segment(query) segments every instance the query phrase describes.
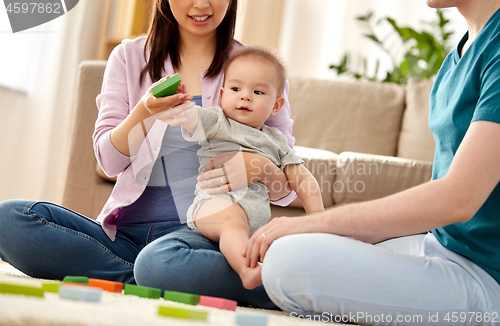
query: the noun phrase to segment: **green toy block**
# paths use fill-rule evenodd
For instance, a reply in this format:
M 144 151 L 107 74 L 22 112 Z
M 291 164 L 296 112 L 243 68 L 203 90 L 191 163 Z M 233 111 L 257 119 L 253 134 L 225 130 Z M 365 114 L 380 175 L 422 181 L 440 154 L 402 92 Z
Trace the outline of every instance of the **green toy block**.
M 88 285 L 89 281 L 89 277 L 81 276 L 66 276 L 65 278 L 64 276 L 63 282 L 71 283 L 75 283 Z
M 165 300 L 168 300 L 183 303 L 192 305 L 196 305 L 198 304 L 200 300 L 200 296 L 198 295 L 179 292 L 173 291 L 164 291 L 164 295 L 163 296 Z
M 46 292 L 58 293 L 59 291 L 59 282 L 46 282 L 42 284 L 42 289 Z
M 40 297 L 44 297 L 44 291 L 42 288 L 23 285 L 12 284 L 6 283 L 0 283 L 0 293 L 11 294 L 25 295 L 30 296 Z
M 207 312 L 197 311 L 179 308 L 160 306 L 159 309 L 158 314 L 162 316 L 178 318 L 191 319 L 206 321 L 208 317 L 208 313 Z
M 131 284 L 125 284 L 124 287 L 124 294 L 127 295 L 134 295 L 145 298 L 157 299 L 161 297 L 161 289 L 151 288 L 149 287 L 139 286 Z
M 175 94 L 179 85 L 181 79 L 179 73 L 174 74 L 174 75 L 157 85 L 152 88 L 152 93 L 156 98 L 161 97 L 169 96 Z

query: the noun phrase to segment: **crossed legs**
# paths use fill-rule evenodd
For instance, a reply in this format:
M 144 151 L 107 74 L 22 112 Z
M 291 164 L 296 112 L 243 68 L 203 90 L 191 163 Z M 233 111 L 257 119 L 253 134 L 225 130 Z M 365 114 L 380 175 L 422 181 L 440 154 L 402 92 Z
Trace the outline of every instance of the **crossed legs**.
M 247 216 L 244 210 L 237 204 L 225 198 L 213 198 L 204 203 L 197 212 L 195 219 L 195 225 L 202 234 L 213 241 L 219 242 L 220 250 L 227 260 L 230 265 L 239 275 L 245 288 L 252 289 L 262 284 L 260 273 L 261 267 L 252 268 L 248 267 L 242 253 L 250 237 L 250 233 Z

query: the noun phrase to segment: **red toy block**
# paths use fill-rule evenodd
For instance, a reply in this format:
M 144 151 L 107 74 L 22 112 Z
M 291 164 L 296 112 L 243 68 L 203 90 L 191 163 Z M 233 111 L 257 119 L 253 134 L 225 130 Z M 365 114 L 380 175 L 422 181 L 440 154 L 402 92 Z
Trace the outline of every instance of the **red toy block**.
M 123 289 L 124 285 L 123 283 L 119 282 L 110 281 L 90 278 L 88 286 L 93 287 L 100 288 L 106 291 L 110 292 L 121 293 Z
M 206 296 L 201 295 L 200 298 L 199 305 L 201 305 L 218 308 L 222 309 L 235 311 L 237 306 L 237 302 L 232 300 L 214 297 Z

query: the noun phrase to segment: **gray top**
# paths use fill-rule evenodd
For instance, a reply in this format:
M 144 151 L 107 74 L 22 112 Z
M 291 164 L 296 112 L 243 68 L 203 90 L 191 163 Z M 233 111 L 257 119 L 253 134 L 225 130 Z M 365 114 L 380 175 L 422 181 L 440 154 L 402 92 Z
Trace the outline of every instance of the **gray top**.
M 182 133 L 185 139 L 189 141 L 198 141 L 201 146 L 197 153 L 200 161 L 200 173 L 202 167 L 210 163 L 210 158 L 222 153 L 233 151 L 241 151 L 253 153 L 266 157 L 282 170 L 289 164 L 300 164 L 304 161 L 294 153 L 293 149 L 288 146 L 288 140 L 279 129 L 263 125 L 260 130 L 238 122 L 227 117 L 225 115 L 220 107 L 201 108 L 197 106 L 199 117 L 198 126 L 192 135 L 182 127 Z

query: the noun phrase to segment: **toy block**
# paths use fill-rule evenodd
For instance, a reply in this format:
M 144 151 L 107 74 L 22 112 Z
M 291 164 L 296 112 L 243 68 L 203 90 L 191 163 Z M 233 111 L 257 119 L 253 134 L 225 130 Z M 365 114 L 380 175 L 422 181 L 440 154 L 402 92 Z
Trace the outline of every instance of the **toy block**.
M 69 285 L 77 287 L 82 287 L 87 288 L 88 286 L 89 285 L 79 283 L 63 282 L 62 282 L 59 284 L 65 285 Z
M 199 295 L 185 293 L 173 291 L 164 291 L 164 295 L 163 296 L 165 300 L 168 300 L 183 303 L 192 305 L 196 305 L 199 303 L 200 297 Z
M 156 98 L 161 97 L 169 96 L 175 94 L 179 85 L 181 79 L 179 73 L 176 73 L 164 81 L 155 86 L 151 89 L 152 93 Z
M 0 283 L 0 293 L 11 294 L 24 295 L 38 297 L 44 297 L 44 291 L 42 288 L 23 285 L 12 284 L 6 283 Z
M 208 313 L 207 312 L 197 311 L 179 308 L 160 306 L 159 309 L 158 314 L 162 316 L 178 318 L 192 319 L 206 321 L 208 317 Z
M 201 305 L 218 308 L 222 309 L 235 311 L 235 310 L 237 306 L 237 302 L 232 300 L 214 297 L 206 296 L 201 295 L 200 298 L 199 304 Z
M 42 289 L 46 292 L 58 293 L 59 289 L 59 286 L 60 282 L 46 282 L 42 284 Z
M 91 287 L 101 288 L 102 289 L 109 292 L 121 293 L 123 289 L 124 285 L 123 283 L 119 282 L 103 280 L 90 278 L 89 281 L 88 286 Z
M 267 326 L 268 315 L 258 314 L 237 314 L 236 317 L 236 325 L 249 326 Z
M 71 284 L 60 284 L 59 289 L 59 294 L 60 298 L 80 301 L 93 302 L 99 302 L 101 299 L 102 290 L 101 289 L 86 287 L 79 286 L 75 286 Z
M 149 287 L 139 286 L 131 284 L 125 284 L 124 287 L 124 294 L 129 295 L 135 295 L 141 297 L 155 299 L 157 299 L 161 297 L 161 289 L 151 288 Z
M 89 278 L 84 276 L 66 276 L 65 278 L 64 276 L 63 282 L 70 283 L 75 283 L 88 285 L 89 281 Z

